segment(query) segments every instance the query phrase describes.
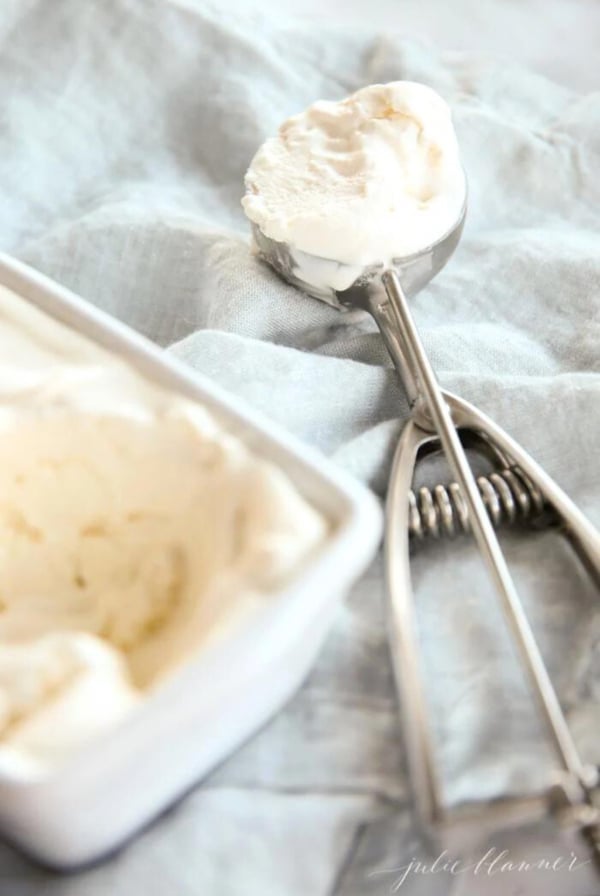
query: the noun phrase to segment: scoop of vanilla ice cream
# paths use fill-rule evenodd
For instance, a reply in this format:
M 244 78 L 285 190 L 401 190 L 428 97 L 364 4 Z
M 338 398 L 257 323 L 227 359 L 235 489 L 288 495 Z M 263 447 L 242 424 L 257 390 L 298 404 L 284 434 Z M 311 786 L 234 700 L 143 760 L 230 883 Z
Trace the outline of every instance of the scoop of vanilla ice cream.
M 51 761 L 117 721 L 143 698 L 144 692 L 200 647 L 221 637 L 287 580 L 327 536 L 328 522 L 302 498 L 286 474 L 254 454 L 205 409 L 144 379 L 129 365 L 58 323 L 0 286 L 0 768 L 19 757 L 38 762 Z
M 282 123 L 276 136 L 266 140 L 254 157 L 246 174 L 246 193 L 242 202 L 246 214 L 269 238 L 289 244 L 293 249 L 353 266 L 383 263 L 419 252 L 444 236 L 458 220 L 465 200 L 466 186 L 449 107 L 443 99 L 428 86 L 406 81 L 365 87 L 340 102 L 320 101 Z

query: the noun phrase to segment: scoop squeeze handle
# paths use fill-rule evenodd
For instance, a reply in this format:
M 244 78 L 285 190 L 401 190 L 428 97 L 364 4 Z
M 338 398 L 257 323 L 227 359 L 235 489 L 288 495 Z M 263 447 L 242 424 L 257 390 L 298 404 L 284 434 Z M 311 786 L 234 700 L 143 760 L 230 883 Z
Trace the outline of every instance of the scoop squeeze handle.
M 518 647 L 521 659 L 546 722 L 562 767 L 589 806 L 597 780 L 596 773 L 582 762 L 534 636 L 522 606 L 457 430 L 458 423 L 478 432 L 502 455 L 511 457 L 533 481 L 556 512 L 590 571 L 600 579 L 600 536 L 561 490 L 515 442 L 472 406 L 442 391 L 424 349 L 396 271 L 387 270 L 381 275 L 388 302 L 372 308 L 387 344 L 396 340 L 407 355 L 404 365 L 396 365 L 402 378 L 409 371 L 408 392 L 414 394 L 412 429 L 403 433 L 394 466 L 388 499 L 386 566 L 391 614 L 391 643 L 405 683 L 399 682 L 406 697 L 413 727 L 408 746 L 413 758 L 414 782 L 429 821 L 440 821 L 443 813 L 420 687 L 411 694 L 405 692 L 420 680 L 414 613 L 410 596 L 410 577 L 398 552 L 398 502 L 406 503 L 410 481 L 402 467 L 403 459 L 409 464 L 411 476 L 417 452 L 415 445 L 400 449 L 420 434 L 422 442 L 438 438 L 465 500 L 471 530 L 500 599 L 506 620 Z M 400 513 L 403 538 L 408 538 L 404 514 Z M 390 333 L 390 327 L 395 325 L 397 333 Z

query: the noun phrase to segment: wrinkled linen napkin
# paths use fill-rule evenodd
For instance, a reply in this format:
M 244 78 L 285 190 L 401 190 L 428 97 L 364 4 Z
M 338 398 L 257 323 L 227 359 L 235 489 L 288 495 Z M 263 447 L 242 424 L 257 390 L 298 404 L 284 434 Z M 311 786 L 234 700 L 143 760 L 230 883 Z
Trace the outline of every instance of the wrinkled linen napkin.
M 229 16 L 200 2 L 31 0 L 6 4 L 0 24 L 0 69 L 4 93 L 0 145 L 0 245 L 140 331 L 312 444 L 383 495 L 390 459 L 408 408 L 375 326 L 359 313 L 340 314 L 285 285 L 252 254 L 240 200 L 244 170 L 257 147 L 285 118 L 318 98 L 338 99 L 367 83 L 401 79 L 421 80 L 439 91 L 452 105 L 470 187 L 468 220 L 461 245 L 447 268 L 412 304 L 422 335 L 443 385 L 479 405 L 529 449 L 593 520 L 600 525 L 600 382 L 598 290 L 600 279 L 600 95 L 581 96 L 505 62 L 441 52 L 404 39 L 282 23 L 273 17 Z M 297 697 L 270 724 L 131 845 L 96 869 L 63 879 L 36 868 L 6 847 L 0 854 L 0 894 L 12 896 L 143 896 L 357 894 L 390 892 L 395 878 L 387 872 L 424 853 L 414 829 L 382 610 L 381 562 L 377 560 L 342 609 L 317 666 Z M 493 596 L 467 541 L 425 547 L 415 556 L 414 571 L 428 693 L 448 802 L 455 802 L 536 788 L 546 783 L 552 760 Z M 594 591 L 564 545 L 545 533 L 504 538 L 511 566 L 584 756 L 597 760 L 600 621 Z M 441 873 L 403 882 L 404 893 L 446 893 L 458 882 Z

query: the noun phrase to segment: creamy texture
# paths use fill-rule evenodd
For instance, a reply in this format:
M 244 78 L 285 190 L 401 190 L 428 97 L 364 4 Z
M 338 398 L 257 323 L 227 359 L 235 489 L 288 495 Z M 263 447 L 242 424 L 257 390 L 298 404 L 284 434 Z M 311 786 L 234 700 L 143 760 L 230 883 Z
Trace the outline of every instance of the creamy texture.
M 228 434 L 206 410 L 145 380 L 133 368 L 0 287 L 0 768 L 19 759 L 44 763 L 64 754 L 130 712 L 152 686 L 200 645 L 213 641 L 287 579 L 326 536 L 327 525 L 277 468 L 253 455 L 241 441 Z
M 449 107 L 435 91 L 419 83 L 400 81 L 363 88 L 341 102 L 319 101 L 282 124 L 276 137 L 268 139 L 257 152 L 246 175 L 246 194 L 242 201 L 246 214 L 270 238 L 288 244 L 294 250 L 360 268 L 417 253 L 441 238 L 458 220 L 465 200 L 466 186 Z M 337 276 L 336 289 L 348 278 L 332 265 L 328 271 L 312 272 L 320 284 Z M 305 259 L 302 267 L 311 270 Z

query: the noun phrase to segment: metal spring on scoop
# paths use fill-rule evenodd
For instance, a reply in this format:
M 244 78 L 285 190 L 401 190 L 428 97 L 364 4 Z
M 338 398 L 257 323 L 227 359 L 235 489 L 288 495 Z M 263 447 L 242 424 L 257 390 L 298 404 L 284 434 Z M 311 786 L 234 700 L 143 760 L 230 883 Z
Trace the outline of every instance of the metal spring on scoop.
M 487 510 L 494 527 L 519 523 L 534 523 L 548 509 L 540 492 L 518 467 L 513 466 L 477 478 L 477 483 Z M 446 486 L 437 484 L 433 489 L 423 487 L 409 493 L 409 533 L 412 538 L 422 539 L 429 535 L 435 538 L 451 537 L 468 532 L 470 528 L 467 509 L 458 484 L 453 482 Z

